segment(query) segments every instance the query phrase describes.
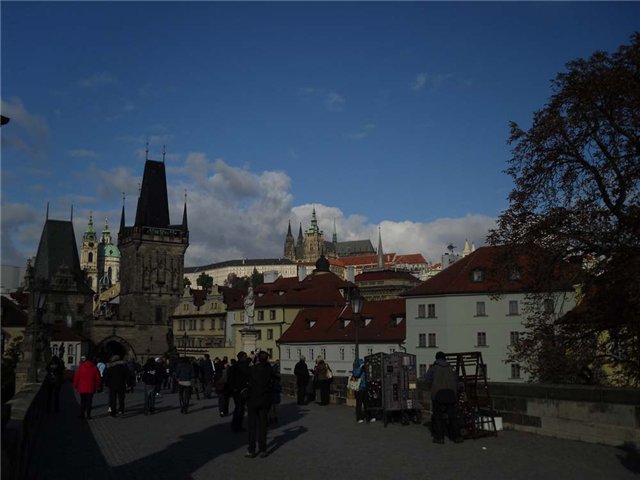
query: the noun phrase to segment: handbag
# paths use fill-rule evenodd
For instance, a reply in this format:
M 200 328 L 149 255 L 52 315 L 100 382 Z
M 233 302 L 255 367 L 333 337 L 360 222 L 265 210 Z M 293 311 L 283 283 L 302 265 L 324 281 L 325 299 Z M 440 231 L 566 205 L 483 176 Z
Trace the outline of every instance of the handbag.
M 326 367 L 326 377 L 327 379 L 331 379 L 333 378 L 333 374 L 332 371 L 328 365 Z
M 347 386 L 348 390 L 357 391 L 355 392 L 359 391 L 361 382 L 361 377 L 356 378 L 356 377 L 351 376 L 348 381 Z

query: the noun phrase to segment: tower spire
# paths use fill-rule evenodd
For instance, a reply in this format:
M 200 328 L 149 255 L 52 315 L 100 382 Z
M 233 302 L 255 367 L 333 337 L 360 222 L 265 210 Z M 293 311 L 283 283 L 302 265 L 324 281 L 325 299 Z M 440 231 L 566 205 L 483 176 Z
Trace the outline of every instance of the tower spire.
M 184 207 L 183 214 L 182 227 L 184 231 L 188 230 L 187 209 L 187 191 L 185 188 L 184 195 Z
M 287 237 L 292 237 L 291 224 L 291 222 L 289 218 L 288 227 Z
M 120 225 L 120 229 L 119 233 L 122 234 L 124 233 L 125 223 L 125 194 L 126 193 L 122 192 L 122 207 Z
M 163 163 L 165 163 L 166 150 L 166 146 L 164 144 L 163 146 L 163 151 L 162 153 Z M 185 192 L 185 196 L 186 198 L 186 194 Z
M 333 223 L 333 229 L 332 242 L 335 244 L 337 244 L 337 235 L 335 218 L 334 216 Z
M 384 269 L 384 257 L 382 245 L 381 234 L 381 228 L 379 225 L 379 231 L 378 252 L 378 268 L 383 269 Z
M 146 160 L 150 159 L 148 158 L 149 148 L 149 143 L 147 140 L 146 144 L 145 153 L 145 160 Z

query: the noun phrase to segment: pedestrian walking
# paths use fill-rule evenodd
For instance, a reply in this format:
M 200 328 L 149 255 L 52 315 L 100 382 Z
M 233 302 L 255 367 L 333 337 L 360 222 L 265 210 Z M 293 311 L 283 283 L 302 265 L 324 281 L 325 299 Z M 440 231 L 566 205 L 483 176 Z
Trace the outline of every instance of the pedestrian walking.
M 268 359 L 268 355 L 265 351 L 260 351 L 257 356 L 257 360 L 253 367 L 250 368 L 249 387 L 249 395 L 247 403 L 248 417 L 248 448 L 245 456 L 249 458 L 254 458 L 257 454 L 264 458 L 268 455 L 267 448 L 267 416 L 271 406 L 273 387 L 275 380 L 275 374 L 273 368 L 269 363 Z M 256 442 L 258 447 L 258 452 L 256 452 Z
M 202 387 L 201 376 L 201 369 L 200 362 L 195 359 L 191 361 L 194 372 L 194 377 L 192 381 L 192 385 L 193 387 L 192 392 L 195 392 L 197 400 L 200 400 L 200 392 Z
M 81 356 L 81 363 L 75 373 L 73 383 L 75 389 L 80 393 L 80 413 L 79 418 L 84 418 L 91 419 L 92 402 L 94 393 L 100 388 L 102 381 L 98 369 L 91 360 L 87 360 L 85 356 Z
M 179 400 L 182 414 L 187 414 L 189 406 L 192 388 L 192 381 L 195 376 L 195 373 L 192 365 L 187 357 L 181 357 L 178 364 L 177 363 L 175 374 L 178 385 Z
M 329 404 L 330 400 L 330 386 L 333 376 L 331 369 L 321 356 L 319 356 L 316 361 L 316 365 L 314 371 L 314 377 L 320 390 L 320 405 L 325 406 Z
M 157 378 L 157 366 L 155 360 L 150 357 L 147 361 L 144 367 L 142 377 L 142 381 L 144 385 L 144 415 L 152 415 L 155 411 L 155 397 Z
M 310 376 L 309 370 L 305 360 L 306 360 L 304 356 L 301 356 L 299 360 L 296 364 L 294 368 L 294 375 L 296 376 L 297 398 L 297 405 L 307 405 L 307 387 L 309 382 Z
M 280 365 L 279 360 L 272 363 L 273 377 L 271 388 L 271 406 L 269 410 L 268 417 L 268 424 L 270 425 L 278 423 L 278 407 L 281 402 L 281 394 L 282 390 L 280 370 Z
M 47 412 L 50 412 L 53 404 L 54 411 L 59 413 L 59 403 L 60 391 L 64 375 L 64 366 L 61 360 L 55 355 L 53 355 L 46 368 L 46 372 L 45 382 L 47 390 Z
M 205 353 L 204 355 L 204 359 L 202 363 L 202 372 L 204 392 L 204 398 L 211 398 L 212 392 L 214 387 L 214 383 L 215 369 L 214 363 L 211 359 L 209 354 Z
M 446 355 L 442 352 L 437 352 L 435 356 L 436 360 L 429 368 L 426 375 L 426 383 L 431 393 L 432 405 L 432 426 L 433 442 L 441 444 L 444 443 L 444 437 L 447 426 L 450 439 L 456 443 L 462 442 L 457 416 L 457 393 L 458 381 L 457 376 L 446 360 Z M 447 419 L 445 424 L 445 415 Z
M 219 413 L 222 418 L 228 414 L 230 391 L 228 387 L 228 373 L 229 365 L 226 357 L 221 362 L 219 367 L 220 375 L 215 385 L 218 398 Z
M 358 423 L 371 422 L 375 422 L 377 418 L 373 417 L 370 418 L 369 413 L 367 410 L 366 381 L 366 374 L 365 361 L 361 358 L 357 360 L 352 373 L 353 378 L 361 380 L 360 381 L 358 388 L 355 392 L 356 402 L 356 420 Z
M 245 407 L 248 396 L 248 389 L 250 374 L 250 360 L 245 352 L 242 351 L 237 354 L 237 361 L 229 370 L 227 380 L 230 384 L 234 401 L 234 408 L 231 426 L 232 432 L 241 432 L 246 430 L 243 427 L 243 423 Z
M 132 382 L 132 376 L 125 361 L 120 359 L 119 355 L 113 355 L 105 371 L 104 378 L 104 383 L 109 389 L 110 416 L 115 417 L 119 414 L 123 416 L 125 409 L 125 401 L 126 389 Z

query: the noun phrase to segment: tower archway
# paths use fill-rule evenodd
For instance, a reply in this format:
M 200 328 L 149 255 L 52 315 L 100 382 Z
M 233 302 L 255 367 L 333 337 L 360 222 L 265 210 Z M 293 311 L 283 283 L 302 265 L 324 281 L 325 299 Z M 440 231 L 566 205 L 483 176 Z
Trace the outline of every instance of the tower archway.
M 137 361 L 136 353 L 130 343 L 123 338 L 116 335 L 111 336 L 106 338 L 96 345 L 93 356 L 106 362 L 108 362 L 114 355 L 118 355 L 122 359 Z

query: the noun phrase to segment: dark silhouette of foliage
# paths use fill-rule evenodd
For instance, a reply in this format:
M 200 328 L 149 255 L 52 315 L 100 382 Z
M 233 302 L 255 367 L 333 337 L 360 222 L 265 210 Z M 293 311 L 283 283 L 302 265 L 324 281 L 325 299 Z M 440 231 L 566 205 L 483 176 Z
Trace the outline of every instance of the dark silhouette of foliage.
M 205 290 L 209 291 L 212 289 L 213 285 L 213 277 L 209 275 L 204 272 L 202 272 L 196 281 L 196 284 L 201 287 Z
M 513 146 L 507 173 L 513 177 L 515 186 L 509 197 L 510 207 L 500 216 L 497 228 L 489 234 L 489 243 L 509 245 L 515 253 L 533 249 L 542 251 L 554 261 L 567 261 L 584 266 L 579 282 L 583 295 L 583 302 L 566 318 L 548 318 L 533 311 L 527 324 L 529 332 L 514 350 L 510 360 L 519 362 L 539 381 L 573 382 L 581 380 L 588 383 L 610 381 L 614 371 L 617 382 L 637 385 L 640 380 L 640 292 L 638 275 L 640 270 L 640 33 L 635 33 L 628 44 L 610 54 L 598 51 L 589 58 L 570 61 L 566 70 L 552 81 L 553 93 L 547 104 L 534 114 L 532 126 L 526 131 L 512 122 L 509 144 Z M 604 364 L 615 367 L 606 379 Z M 542 290 L 546 279 L 541 275 L 539 281 Z

